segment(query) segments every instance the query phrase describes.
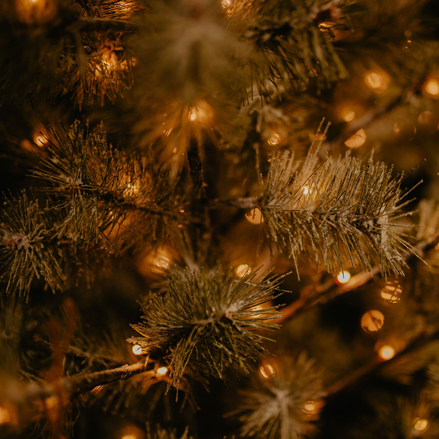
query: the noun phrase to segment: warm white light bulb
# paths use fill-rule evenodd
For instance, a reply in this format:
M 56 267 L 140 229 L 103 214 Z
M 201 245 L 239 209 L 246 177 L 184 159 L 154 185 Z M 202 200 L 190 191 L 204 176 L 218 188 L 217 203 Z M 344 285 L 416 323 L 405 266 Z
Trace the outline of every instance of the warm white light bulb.
M 269 379 L 274 376 L 275 372 L 273 366 L 269 365 L 271 364 L 265 364 L 267 365 L 260 366 L 259 370 L 261 375 L 264 379 Z
M 143 350 L 142 351 L 142 347 L 139 345 L 137 344 L 132 347 L 132 352 L 136 355 L 141 355 Z
M 249 265 L 245 264 L 240 264 L 235 270 L 235 272 L 238 277 L 242 277 L 251 272 L 251 269 Z
M 394 357 L 395 353 L 394 347 L 387 345 L 381 347 L 378 353 L 379 353 L 379 357 L 383 360 L 389 360 Z
M 263 222 L 263 218 L 262 213 L 260 209 L 256 208 L 257 209 L 253 209 L 248 213 L 246 214 L 246 218 L 250 223 L 255 224 L 259 224 Z
M 428 426 L 428 420 L 419 418 L 416 418 L 415 421 L 414 426 L 415 430 L 420 431 L 425 431 Z
M 344 270 L 337 275 L 337 283 L 341 284 L 345 284 L 346 283 L 350 280 L 351 276 L 349 272 L 345 270 Z
M 166 375 L 167 371 L 168 373 L 168 368 L 164 366 L 157 369 L 157 375 L 161 376 Z

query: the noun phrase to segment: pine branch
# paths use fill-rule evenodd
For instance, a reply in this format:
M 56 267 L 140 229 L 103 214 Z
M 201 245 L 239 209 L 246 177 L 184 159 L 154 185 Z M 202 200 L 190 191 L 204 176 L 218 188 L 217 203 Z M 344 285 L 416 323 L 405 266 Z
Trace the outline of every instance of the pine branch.
M 153 295 L 142 305 L 144 315 L 141 323 L 132 326 L 142 337 L 130 338 L 129 342 L 138 344 L 145 350 L 159 350 L 170 357 L 170 385 L 178 386 L 186 370 L 197 379 L 205 380 L 208 375 L 223 376 L 224 367 L 242 368 L 245 372 L 249 371 L 248 362 L 258 356 L 267 352 L 262 346 L 263 336 L 256 332 L 276 329 L 269 321 L 280 317 L 275 308 L 257 309 L 263 304 L 271 300 L 280 282 L 280 277 L 270 277 L 268 272 L 256 278 L 256 273 L 249 273 L 237 280 L 232 269 L 224 272 L 221 267 L 208 268 L 199 267 L 192 272 L 187 269 L 171 272 L 161 293 Z
M 439 340 L 439 330 L 431 332 L 423 332 L 419 334 L 406 345 L 404 349 L 398 352 L 390 359 L 386 361 L 381 361 L 377 358 L 375 358 L 368 364 L 327 388 L 325 398 L 331 398 L 342 391 L 352 386 L 371 375 L 376 374 L 396 363 L 402 358 L 403 358 L 430 344 Z
M 324 284 L 316 287 L 313 295 L 307 288 L 302 291 L 300 299 L 281 309 L 283 316 L 280 322 L 285 322 L 291 320 L 301 313 L 307 311 L 317 305 L 321 305 L 334 298 L 351 291 L 370 282 L 373 278 L 379 274 L 379 268 L 375 266 L 369 271 L 363 271 L 355 275 L 345 284 L 340 286 L 336 285 L 333 279 L 329 280 Z M 409 261 L 416 258 L 424 259 L 428 252 L 436 246 L 439 242 L 439 233 L 436 233 L 435 235 L 415 245 L 413 253 L 405 252 L 404 257 Z
M 33 385 L 28 387 L 25 392 L 25 400 L 45 399 L 54 396 L 58 396 L 65 393 L 70 399 L 79 393 L 88 392 L 97 386 L 107 384 L 122 380 L 127 380 L 136 375 L 143 373 L 149 377 L 154 377 L 156 372 L 153 370 L 147 370 L 147 365 L 145 361 L 136 363 L 98 372 L 84 374 L 74 375 L 70 377 L 64 377 L 57 382 L 52 384 L 47 383 L 42 386 L 37 386 Z

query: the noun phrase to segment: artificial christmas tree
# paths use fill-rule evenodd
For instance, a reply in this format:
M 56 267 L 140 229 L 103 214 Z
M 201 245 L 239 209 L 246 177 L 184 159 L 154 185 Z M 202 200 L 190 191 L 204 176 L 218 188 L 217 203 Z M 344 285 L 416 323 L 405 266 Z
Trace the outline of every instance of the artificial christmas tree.
M 153 439 L 248 437 L 279 439 L 350 437 L 438 437 L 439 359 L 438 295 L 439 209 L 437 205 L 438 174 L 439 72 L 438 17 L 432 0 L 376 1 L 348 0 L 4 0 L 0 6 L 0 117 L 2 202 L 0 216 L 1 293 L 0 310 L 0 436 L 15 438 L 76 438 Z

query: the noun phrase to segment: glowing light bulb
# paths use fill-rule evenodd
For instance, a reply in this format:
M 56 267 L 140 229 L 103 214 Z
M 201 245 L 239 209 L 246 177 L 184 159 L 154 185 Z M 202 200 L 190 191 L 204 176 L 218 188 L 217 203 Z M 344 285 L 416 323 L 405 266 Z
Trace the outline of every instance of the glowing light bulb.
M 166 375 L 168 371 L 168 368 L 164 366 L 157 369 L 157 375 L 162 376 Z
M 123 439 L 137 439 L 137 436 L 133 434 L 126 434 L 128 435 L 124 435 L 120 438 Z
M 9 412 L 7 409 L 0 406 L 0 425 L 3 424 L 9 423 L 11 419 Z
M 246 214 L 246 218 L 250 223 L 255 224 L 259 224 L 263 222 L 263 218 L 262 213 L 260 209 L 256 208 L 257 209 L 253 209 L 248 213 Z
M 306 195 L 308 195 L 310 192 L 310 188 L 308 186 L 304 186 L 302 189 L 302 193 Z
M 343 120 L 347 122 L 351 122 L 355 117 L 355 112 L 351 110 L 347 111 L 342 115 Z
M 136 355 L 141 355 L 143 350 L 141 346 L 137 344 L 132 347 L 132 352 Z
M 189 113 L 189 120 L 191 121 L 195 121 L 197 118 L 196 110 L 195 108 L 191 108 L 190 112 Z
M 439 95 L 439 82 L 438 80 L 434 78 L 430 78 L 425 84 L 424 86 L 424 90 L 429 94 L 433 96 L 435 96 Z
M 364 314 L 361 320 L 361 326 L 364 331 L 369 332 L 375 332 L 381 329 L 383 325 L 384 321 L 384 315 L 380 311 L 376 310 L 371 310 Z
M 246 275 L 246 274 L 250 274 L 251 270 L 251 268 L 249 265 L 245 264 L 241 264 L 235 269 L 235 273 L 238 277 L 242 277 Z
M 315 412 L 315 406 L 316 408 L 314 401 L 307 401 L 304 405 L 304 411 L 311 414 Z
M 361 146 L 365 143 L 366 139 L 366 134 L 364 130 L 365 129 L 361 129 L 358 131 L 352 136 L 347 140 L 345 141 L 345 145 L 350 148 L 353 149 L 357 148 Z
M 389 360 L 394 357 L 395 353 L 394 347 L 387 345 L 380 347 L 378 354 L 379 354 L 380 359 L 385 360 Z
M 36 135 L 34 138 L 34 142 L 37 146 L 42 147 L 46 146 L 49 142 L 47 138 L 42 135 Z
M 414 429 L 418 431 L 423 431 L 427 429 L 428 425 L 428 420 L 419 418 L 416 418 L 414 424 Z
M 402 292 L 402 288 L 400 284 L 396 281 L 388 281 L 385 286 L 381 292 L 381 298 L 387 302 L 393 304 L 399 302 L 401 298 Z
M 268 140 L 269 145 L 274 146 L 279 144 L 281 138 L 279 134 L 276 133 L 272 135 Z
M 221 6 L 225 9 L 229 8 L 231 6 L 232 2 L 231 0 L 222 0 L 221 2 Z
M 366 84 L 369 88 L 378 93 L 384 92 L 387 89 L 390 78 L 384 72 L 378 71 L 370 71 L 366 73 L 364 79 Z
M 337 275 L 336 279 L 336 283 L 340 284 L 344 284 L 348 282 L 350 280 L 351 276 L 349 272 L 345 270 L 344 270 Z
M 268 379 L 272 378 L 275 374 L 274 367 L 269 364 L 265 364 L 267 365 L 260 366 L 259 371 L 261 375 L 264 379 Z

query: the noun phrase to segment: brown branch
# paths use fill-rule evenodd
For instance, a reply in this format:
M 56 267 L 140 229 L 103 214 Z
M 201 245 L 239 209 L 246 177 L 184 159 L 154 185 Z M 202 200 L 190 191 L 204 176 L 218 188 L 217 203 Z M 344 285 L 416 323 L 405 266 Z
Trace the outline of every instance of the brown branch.
M 40 387 L 33 384 L 27 388 L 26 394 L 26 398 L 30 400 L 43 399 L 53 396 L 66 393 L 69 396 L 73 396 L 79 393 L 89 391 L 97 386 L 128 379 L 140 373 L 144 373 L 152 377 L 155 375 L 155 371 L 146 369 L 147 363 L 144 361 L 130 365 L 126 365 L 112 369 L 91 373 L 74 375 L 70 377 L 64 377 L 54 384 L 46 383 Z
M 78 32 L 103 32 L 107 31 L 124 32 L 137 32 L 139 28 L 136 24 L 126 21 L 111 19 L 105 19 L 93 17 L 80 17 L 77 21 L 70 26 L 69 29 L 70 30 Z
M 287 306 L 281 310 L 283 317 L 276 323 L 282 323 L 291 319 L 299 314 L 312 308 L 316 305 L 320 305 L 325 303 L 329 300 L 353 290 L 367 283 L 372 279 L 379 274 L 379 270 L 378 266 L 374 266 L 370 271 L 363 271 L 353 276 L 346 284 L 338 286 L 332 279 L 322 285 L 317 286 L 314 290 L 316 294 L 310 295 L 308 286 L 302 290 L 300 299 Z M 427 252 L 436 246 L 439 242 L 439 232 L 427 240 L 419 242 L 413 249 L 413 253 L 406 253 L 405 257 L 409 260 L 415 257 L 423 258 Z
M 367 377 L 380 372 L 384 369 L 398 362 L 402 358 L 410 354 L 415 351 L 424 347 L 431 343 L 439 340 L 439 329 L 430 333 L 424 332 L 421 333 L 406 345 L 404 349 L 396 353 L 394 357 L 386 361 L 380 361 L 376 356 L 370 363 L 355 371 L 351 374 L 335 383 L 327 388 L 325 398 L 330 398 L 342 391 L 357 383 L 361 380 Z

